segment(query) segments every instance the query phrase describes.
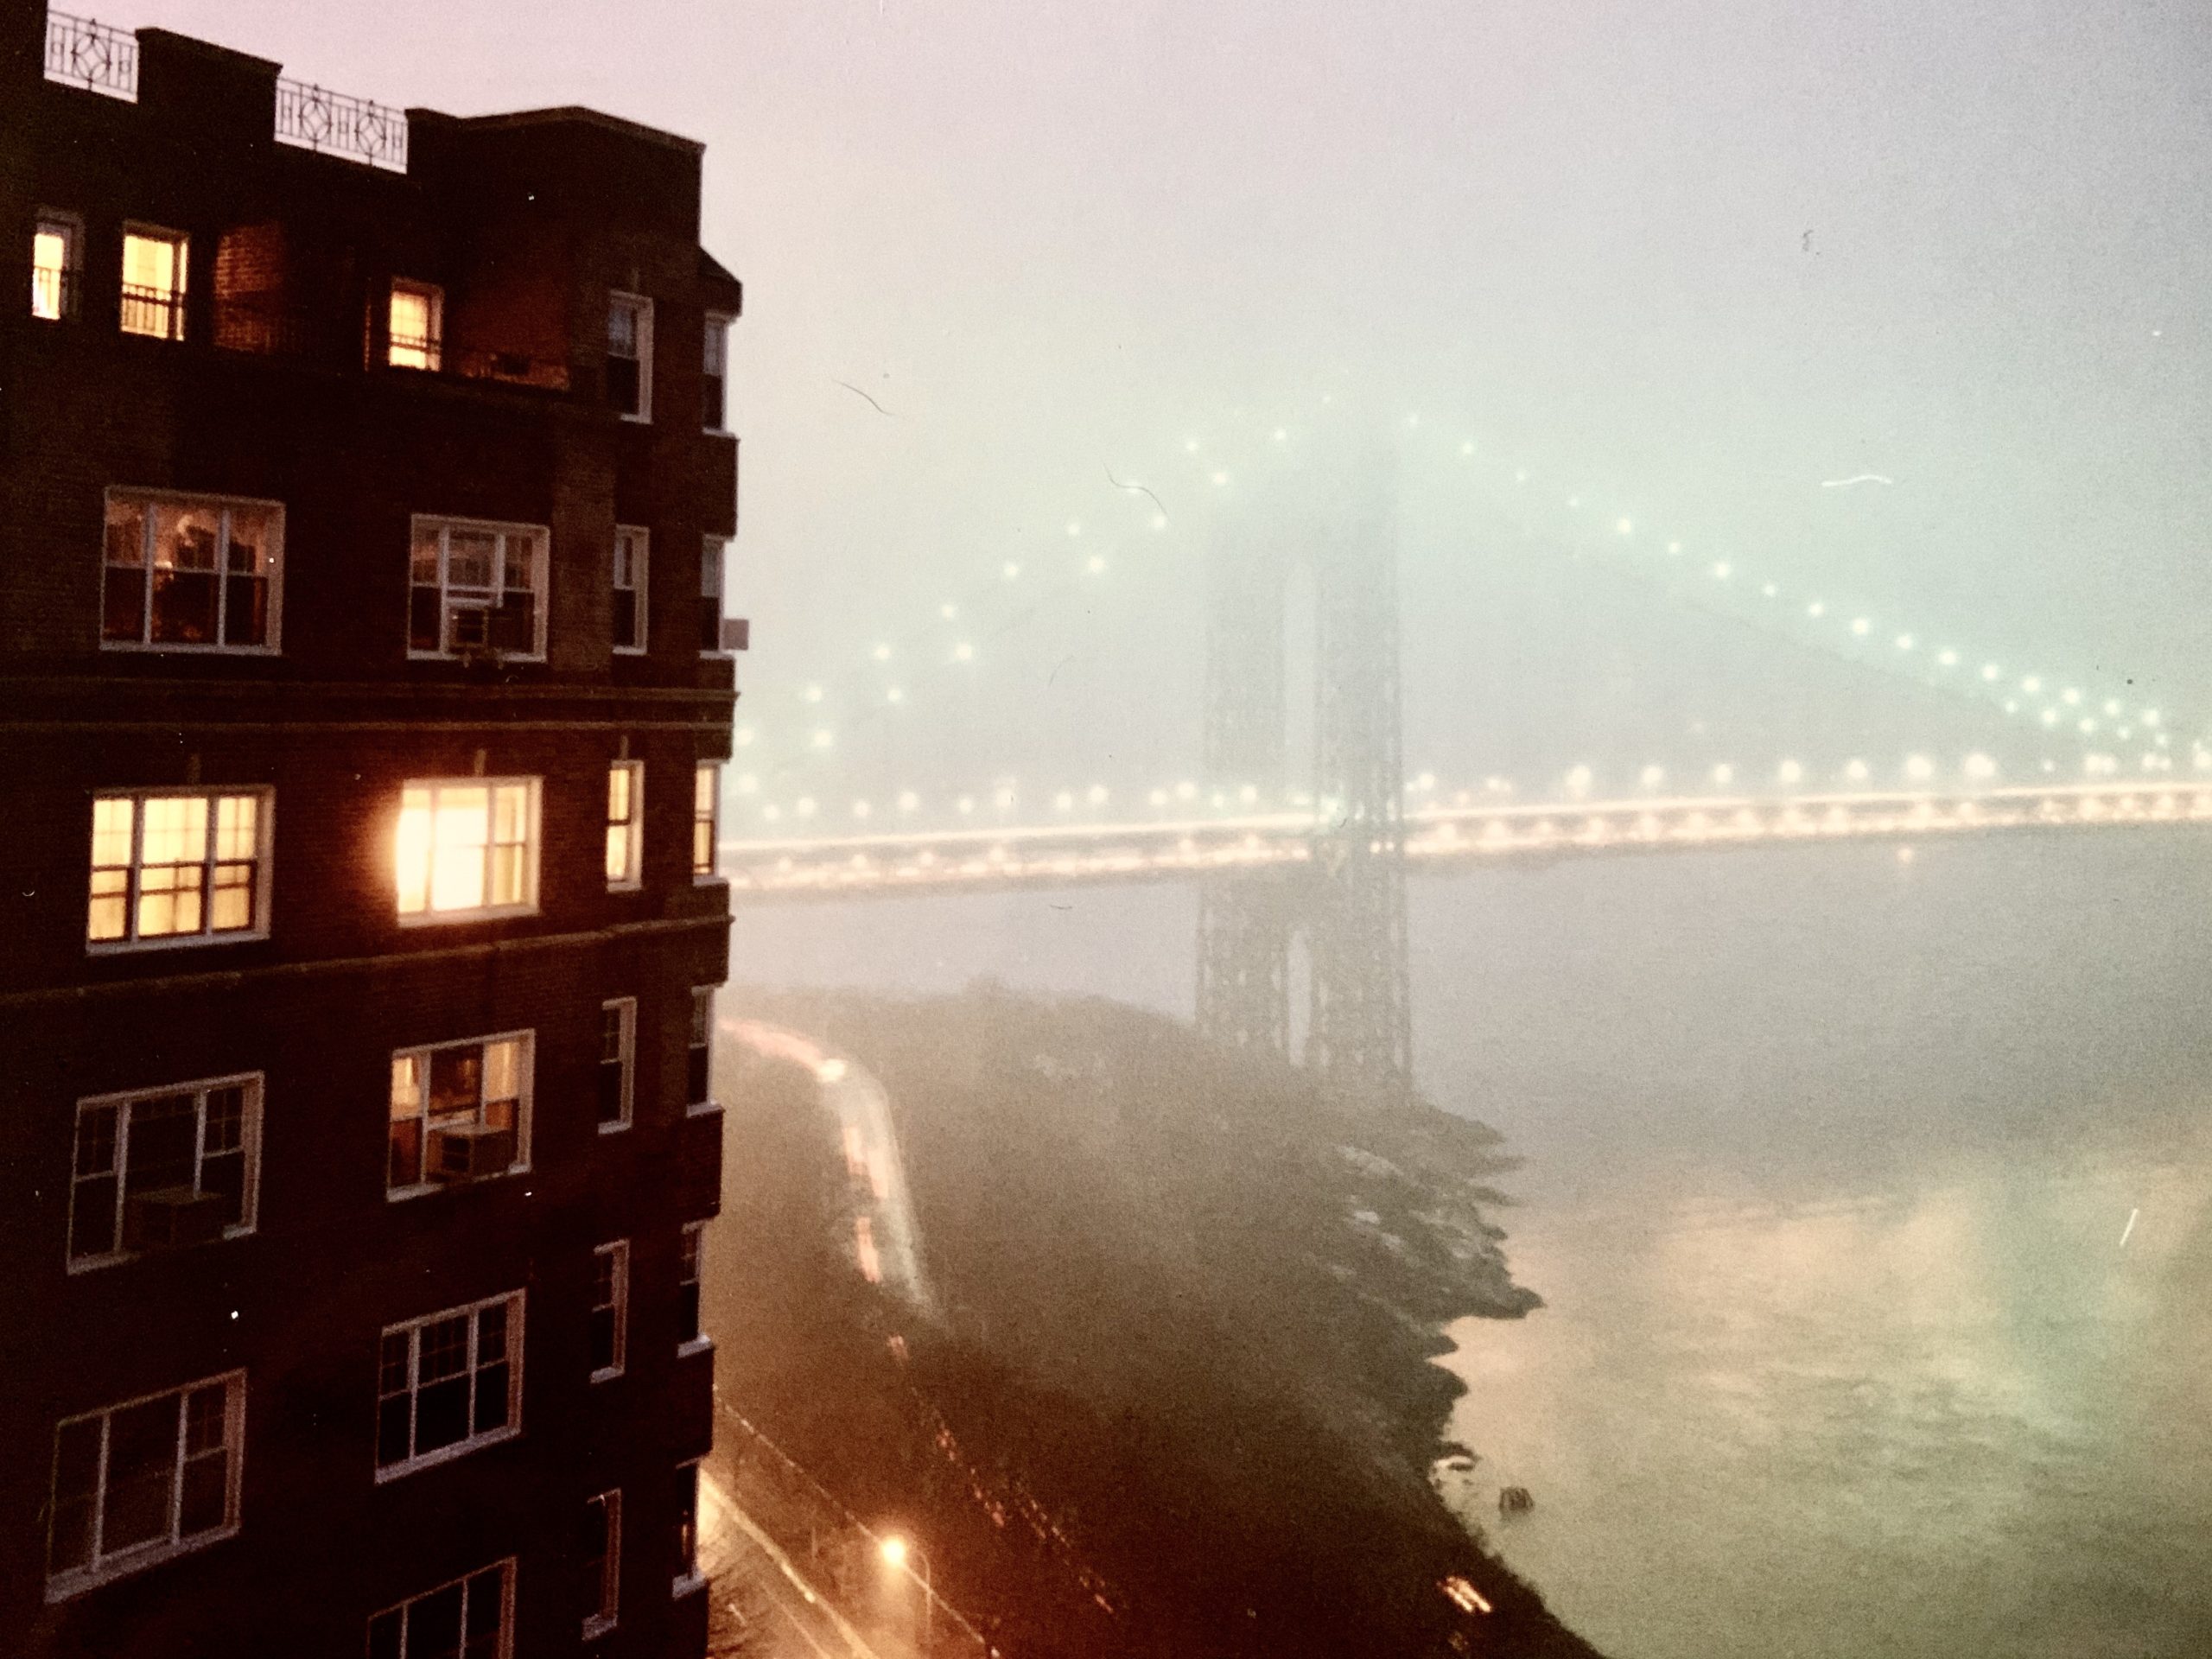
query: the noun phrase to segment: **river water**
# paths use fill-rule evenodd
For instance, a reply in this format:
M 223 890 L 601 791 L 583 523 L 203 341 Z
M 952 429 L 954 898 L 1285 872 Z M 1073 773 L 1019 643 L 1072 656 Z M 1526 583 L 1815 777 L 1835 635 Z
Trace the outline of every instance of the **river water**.
M 1415 880 L 1411 904 L 1418 1072 L 1435 1100 L 1498 1126 L 1524 1166 L 1500 1179 L 1518 1202 L 1502 1216 L 1515 1273 L 1548 1304 L 1523 1322 L 1465 1322 L 1448 1363 L 1469 1382 L 1451 1432 L 1480 1452 L 1465 1508 L 1567 1619 L 1615 1659 L 2196 1659 L 2212 1655 L 2212 832 L 2117 831 L 1923 845 L 1909 861 L 1881 845 L 1595 861 Z M 1186 892 L 1145 887 L 745 912 L 733 938 L 734 978 L 951 990 L 985 973 L 1025 990 L 1109 995 L 1189 1017 L 1192 912 Z M 1494 1497 L 1501 1480 L 1531 1489 L 1535 1510 L 1501 1525 Z

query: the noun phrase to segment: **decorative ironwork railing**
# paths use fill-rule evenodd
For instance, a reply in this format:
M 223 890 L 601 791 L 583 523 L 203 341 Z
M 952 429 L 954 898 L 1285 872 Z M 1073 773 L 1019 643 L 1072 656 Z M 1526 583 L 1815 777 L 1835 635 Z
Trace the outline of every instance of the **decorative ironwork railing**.
M 89 18 L 49 10 L 47 20 L 44 67 L 47 78 L 135 101 L 137 93 L 138 47 L 134 35 Z
M 68 269 L 35 265 L 32 270 L 31 311 L 33 317 L 53 321 L 75 318 L 77 308 L 75 273 Z
M 410 125 L 404 111 L 315 86 L 280 79 L 276 84 L 274 135 L 277 140 L 320 152 L 338 154 L 391 170 L 406 170 Z
M 451 347 L 443 352 L 443 371 L 466 378 L 489 380 L 550 391 L 565 391 L 570 389 L 570 372 L 569 364 L 513 353 L 475 347 Z
M 124 333 L 181 341 L 185 336 L 184 296 L 180 290 L 125 284 L 121 291 L 119 325 Z

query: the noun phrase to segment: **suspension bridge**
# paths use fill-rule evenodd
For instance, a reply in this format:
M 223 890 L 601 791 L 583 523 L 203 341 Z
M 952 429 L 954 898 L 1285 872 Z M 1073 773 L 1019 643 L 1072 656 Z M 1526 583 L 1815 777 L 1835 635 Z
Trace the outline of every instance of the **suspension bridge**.
M 1652 760 L 1606 784 L 1587 763 L 1560 768 L 1533 791 L 1493 773 L 1458 786 L 1403 763 L 1398 504 L 1402 471 L 1420 460 L 1406 435 L 1313 410 L 1295 448 L 1287 426 L 1247 433 L 1241 446 L 1188 441 L 1179 482 L 1200 500 L 1204 665 L 1198 775 L 1129 791 L 1096 782 L 1026 792 L 1007 779 L 970 792 L 930 791 L 894 779 L 871 794 L 836 768 L 836 731 L 813 721 L 824 692 L 810 685 L 776 760 L 747 764 L 760 728 L 745 723 L 721 866 L 739 901 L 837 900 L 1125 882 L 1188 882 L 1198 886 L 1198 1024 L 1217 1041 L 1287 1053 L 1302 1029 L 1302 1061 L 1329 1086 L 1374 1099 L 1410 1088 L 1411 1040 L 1406 914 L 1408 878 L 1575 858 L 1891 841 L 1905 856 L 1935 837 L 2212 823 L 2212 749 L 2177 737 L 2171 720 L 2127 694 L 1984 658 L 1815 594 L 1789 593 L 1736 557 L 1690 555 L 1681 538 L 1643 534 L 1634 518 L 1553 489 L 1470 440 L 1427 446 L 1427 459 L 1459 466 L 1487 516 L 1457 535 L 1515 539 L 1664 595 L 1669 605 L 1960 709 L 1986 741 L 1949 763 L 1916 749 L 1885 766 L 1858 753 L 1824 766 L 1786 755 L 1763 767 L 1717 763 L 1694 773 Z M 901 659 L 973 671 L 973 609 L 947 600 L 918 640 L 869 647 L 861 696 L 874 718 L 907 705 Z M 1017 627 L 1109 570 L 1106 554 L 1066 552 L 997 626 Z M 1161 495 L 1108 471 L 1109 484 L 1144 497 L 1152 531 L 1168 527 Z M 1011 588 L 1029 568 L 1010 558 L 997 574 Z

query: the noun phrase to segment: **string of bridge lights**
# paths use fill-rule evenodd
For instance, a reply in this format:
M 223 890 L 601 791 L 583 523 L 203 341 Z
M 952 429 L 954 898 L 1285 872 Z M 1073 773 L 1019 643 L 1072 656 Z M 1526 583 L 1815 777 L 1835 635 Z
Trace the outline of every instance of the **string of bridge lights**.
M 1594 538 L 1615 567 L 1709 614 L 1750 624 L 1788 640 L 1998 709 L 2035 730 L 2087 745 L 2102 734 L 2127 744 L 2139 733 L 2149 745 L 2138 763 L 2145 774 L 2173 772 L 2171 729 L 2161 709 L 2083 690 L 2042 671 L 2016 672 L 1946 644 L 1930 646 L 1925 630 L 1878 626 L 1871 613 L 1815 594 L 1786 598 L 1783 584 L 1751 571 L 1736 558 L 1692 556 L 1681 537 L 1648 534 L 1632 514 L 1598 509 L 1586 493 L 1548 491 L 1527 467 L 1496 457 L 1469 436 L 1455 444 L 1459 461 L 1485 463 L 1513 485 L 1502 497 L 1532 512 L 1538 499 L 1556 499 L 1576 524 L 1602 526 Z M 977 647 L 1027 622 L 1054 594 L 1104 575 L 1120 547 L 1074 559 L 1042 554 L 1007 558 L 894 639 L 879 640 L 842 683 L 874 676 L 867 708 L 845 729 L 865 728 L 907 702 L 909 687 L 891 665 L 913 658 L 920 670 L 969 668 L 978 661 Z M 1779 761 L 1770 779 L 1726 761 L 1685 777 L 1655 761 L 1636 772 L 1636 790 L 1647 797 L 1687 786 L 1738 791 L 1759 786 L 1874 785 L 1877 772 L 1863 756 L 1818 774 L 1795 758 Z M 1157 814 L 1325 812 L 1334 804 L 1302 791 L 1275 798 L 1250 785 L 1208 788 L 1185 778 L 1129 793 Z M 1491 775 L 1477 787 L 1451 789 L 1426 771 L 1406 783 L 1407 806 L 1517 797 L 1516 780 Z M 942 796 L 962 820 L 1011 815 L 1028 799 L 1014 779 L 1002 778 L 988 788 Z M 839 728 L 821 722 L 785 759 L 735 774 L 736 793 L 757 798 L 762 780 L 836 748 Z M 1198 436 L 1179 446 L 1190 483 L 1215 492 L 1233 488 L 1237 472 Z M 1104 782 L 1040 791 L 1056 817 L 1073 823 L 1079 810 L 1092 816 L 1117 799 Z M 815 795 L 803 793 L 787 802 L 758 801 L 754 810 L 764 824 L 779 826 L 788 818 L 808 827 L 834 816 Z M 981 595 L 1019 588 L 1027 602 L 984 632 L 973 626 Z M 1555 785 L 1567 799 L 1588 799 L 1598 789 L 1596 771 L 1585 762 L 1566 770 Z M 893 820 L 911 819 L 925 809 L 923 791 L 907 787 L 891 792 L 881 810 Z M 1905 756 L 1897 774 L 1912 785 L 1931 785 L 1943 771 L 1928 753 Z M 1978 751 L 1960 760 L 1957 775 L 1975 785 L 1994 781 L 1998 763 Z M 2118 755 L 2095 749 L 2080 758 L 2085 776 L 2108 779 L 2123 770 Z M 877 817 L 877 802 L 862 797 L 849 803 L 845 815 L 861 826 Z M 2202 738 L 2191 741 L 2192 768 L 2212 772 L 2212 752 Z M 1279 452 L 1294 442 L 1291 427 L 1274 425 L 1264 442 Z M 810 682 L 798 694 L 808 708 L 824 703 L 824 686 Z M 759 731 L 747 721 L 734 734 L 739 750 L 753 747 Z M 1158 499 L 1141 480 L 1125 483 L 1109 474 L 1114 486 Z M 1154 537 L 1170 528 L 1162 508 L 1146 520 Z M 1084 538 L 1083 520 L 1065 520 L 1066 541 Z M 1416 413 L 1404 417 L 1407 432 L 1433 431 Z M 2039 771 L 2054 774 L 2059 763 L 2046 755 Z

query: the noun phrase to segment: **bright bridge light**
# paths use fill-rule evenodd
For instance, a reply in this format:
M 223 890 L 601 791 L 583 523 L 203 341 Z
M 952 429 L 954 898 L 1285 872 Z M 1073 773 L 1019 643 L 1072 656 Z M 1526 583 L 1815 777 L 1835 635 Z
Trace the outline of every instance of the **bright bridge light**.
M 794 810 L 798 816 L 804 817 L 811 817 L 816 810 L 817 804 L 811 797 L 802 797 L 795 804 Z
M 1179 783 L 1175 787 L 1175 793 L 1178 798 L 1187 802 L 1196 798 L 1198 791 L 1196 784 L 1188 780 Z
M 972 661 L 974 655 L 974 649 L 971 643 L 963 641 L 956 645 L 953 653 L 954 660 L 961 662 Z
M 975 810 L 976 804 L 974 798 L 969 795 L 963 795 L 958 798 L 956 809 L 963 815 L 972 814 Z
M 1940 666 L 1949 667 L 1955 666 L 1960 660 L 1956 651 L 1946 648 L 1939 652 L 1937 660 Z
M 1712 770 L 1712 780 L 1717 785 L 1726 786 L 1733 782 L 1734 770 L 1732 765 L 1722 763 L 1715 766 Z
M 1071 537 L 1076 537 L 1080 536 L 1082 532 L 1082 526 L 1078 521 L 1071 520 L 1066 526 L 1066 534 Z
M 904 791 L 898 795 L 896 804 L 900 812 L 911 812 L 918 809 L 919 803 L 918 794 L 912 791 Z
M 1910 652 L 1914 648 L 1915 641 L 1914 637 L 1909 633 L 1903 633 L 1897 636 L 1894 642 L 1896 648 L 1901 652 Z
M 1932 777 L 1934 770 L 1932 763 L 1926 756 L 1915 754 L 1906 760 L 1905 769 L 1908 776 L 1916 781 L 1923 781 Z
M 852 807 L 852 815 L 855 818 L 864 820 L 871 817 L 872 810 L 870 803 L 864 799 L 854 801 Z
M 1967 777 L 1977 781 L 1984 781 L 1994 777 L 1997 768 L 1994 760 L 1987 754 L 1977 752 L 1967 756 L 1964 762 L 1964 770 Z
M 874 647 L 872 653 L 874 659 L 879 662 L 887 661 L 891 658 L 892 651 L 888 644 L 879 644 Z
M 956 604 L 949 601 L 940 605 L 939 614 L 944 620 L 950 620 L 956 619 L 959 610 Z
M 892 704 L 898 704 L 903 702 L 905 695 L 903 689 L 896 686 L 887 689 L 886 696 L 887 702 Z
M 734 741 L 737 747 L 747 747 L 754 741 L 755 736 L 754 729 L 748 726 L 742 726 L 736 728 L 734 734 Z
M 1803 766 L 1795 760 L 1784 760 L 1777 769 L 1778 780 L 1786 785 L 1796 785 L 1803 779 Z
M 1866 780 L 1869 775 L 1869 768 L 1862 759 L 1852 759 L 1845 767 L 1845 775 L 1853 782 L 1861 782 Z
M 2041 683 L 2039 677 L 2029 676 L 2023 678 L 2020 683 L 2021 692 L 2032 696 L 2040 693 Z
M 2123 704 L 2117 699 L 2107 699 L 2103 706 L 2103 712 L 2108 716 L 2118 716 L 2122 713 Z
M 1010 581 L 1019 578 L 1022 568 L 1018 562 L 1009 561 L 1002 565 L 1002 574 L 1005 579 Z
M 1643 787 L 1649 789 L 1657 789 L 1664 783 L 1666 773 L 1662 767 L 1656 764 L 1644 766 L 1639 775 L 1639 780 Z
M 1726 581 L 1732 574 L 1732 567 L 1726 561 L 1714 563 L 1711 568 L 1711 573 L 1715 579 Z
M 2063 690 L 2061 693 L 2061 702 L 2069 706 L 2078 706 L 2082 699 L 2079 689 L 2069 687 Z
M 1618 534 L 1623 537 L 1632 536 L 1634 527 L 1631 519 L 1625 516 L 1617 518 L 1615 528 Z
M 1588 765 L 1577 765 L 1566 774 L 1565 784 L 1569 792 L 1579 796 L 1588 792 L 1593 779 L 1592 769 Z
M 1678 540 L 1671 540 L 1667 543 L 1666 550 L 1667 553 L 1671 556 L 1680 556 L 1682 551 L 1682 543 Z
M 1103 556 L 1093 555 L 1086 561 L 1086 570 L 1093 575 L 1102 573 L 1106 568 L 1106 561 Z
M 1211 480 L 1216 486 L 1224 486 L 1230 482 L 1230 474 L 1224 470 L 1217 470 L 1211 474 Z
M 1861 616 L 1853 620 L 1850 626 L 1851 631 L 1854 636 L 1865 637 L 1871 632 L 1871 620 Z
M 1986 682 L 1996 682 L 2001 676 L 2002 671 L 1999 664 L 1985 664 L 1980 671 L 1982 679 Z
M 1152 528 L 1155 531 L 1163 531 L 1167 527 L 1168 520 L 1165 512 L 1155 512 L 1151 521 Z
M 1071 810 L 1076 801 L 1071 791 L 1062 791 L 1057 793 L 1054 798 L 1055 809 L 1061 811 Z
M 819 703 L 823 697 L 823 689 L 817 684 L 808 684 L 803 691 L 803 699 L 809 703 Z
M 1473 441 L 1470 440 L 1463 442 L 1460 448 L 1461 455 L 1472 455 L 1477 448 Z
M 813 733 L 811 739 L 812 746 L 817 749 L 827 749 L 832 747 L 834 741 L 834 734 L 829 728 L 819 728 Z
M 1087 801 L 1093 805 L 1103 804 L 1108 798 L 1109 791 L 1104 785 L 1093 785 L 1087 792 Z
M 1823 601 L 1815 601 L 1807 605 L 1806 613 L 1809 618 L 1818 619 L 1824 615 L 1827 608 Z

